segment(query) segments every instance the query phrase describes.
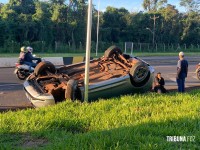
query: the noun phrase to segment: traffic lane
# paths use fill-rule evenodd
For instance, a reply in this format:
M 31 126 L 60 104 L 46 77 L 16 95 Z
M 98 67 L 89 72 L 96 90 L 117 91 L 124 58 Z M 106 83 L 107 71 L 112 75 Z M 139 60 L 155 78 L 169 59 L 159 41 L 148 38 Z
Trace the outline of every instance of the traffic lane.
M 176 72 L 177 68 L 176 65 L 169 65 L 165 66 L 154 66 L 155 70 L 155 76 L 157 72 L 161 72 L 162 77 L 165 79 L 165 87 L 170 90 L 173 89 L 177 89 L 176 76 Z M 199 88 L 200 86 L 200 81 L 197 79 L 195 69 L 196 71 L 196 65 L 189 65 L 188 71 L 188 75 L 186 79 L 185 84 L 186 88 L 190 89 L 190 88 L 194 87 Z
M 13 72 L 14 72 L 14 68 L 0 68 L 0 104 L 0 109 L 2 109 L 4 107 L 15 107 L 20 108 L 24 107 L 24 108 L 28 107 L 32 107 L 31 103 L 28 101 L 23 90 L 23 82 L 25 81 L 18 80 Z
M 17 108 L 24 107 L 33 107 L 27 99 L 23 90 L 23 81 L 18 80 L 13 72 L 14 72 L 14 68 L 0 68 L 0 109 L 5 107 L 3 106 L 9 107 L 13 107 Z M 163 77 L 165 78 L 166 84 L 166 88 L 169 89 L 177 89 L 177 85 L 175 80 L 176 74 L 176 61 L 174 58 L 168 57 L 162 58 L 164 57 L 158 57 L 154 58 L 148 57 L 149 61 L 146 61 L 151 64 L 155 64 L 157 65 L 152 65 L 155 69 L 155 73 L 160 72 L 161 72 Z M 200 82 L 194 77 L 196 77 L 195 72 L 195 65 L 196 65 L 198 61 L 196 59 L 192 64 L 189 60 L 189 70 L 188 77 L 186 80 L 186 87 L 199 86 Z M 167 59 L 174 60 L 172 61 L 168 61 Z M 159 62 L 155 61 L 159 59 Z
M 15 91 L 18 90 L 16 91 L 20 90 L 19 91 L 24 87 L 22 86 L 24 81 L 22 81 L 16 78 L 15 74 L 14 73 L 14 68 L 0 68 L 0 92 L 5 91 Z
M 19 90 L 21 91 L 6 91 L 0 92 L 0 108 L 3 107 L 32 107 L 32 105 L 28 99 L 27 99 L 23 90 Z
M 147 62 L 151 65 L 153 66 L 168 65 L 176 65 L 179 59 L 178 57 L 178 53 L 177 56 L 162 56 L 146 57 L 139 57 L 143 60 Z M 186 60 L 188 61 L 189 65 L 198 65 L 196 64 L 200 63 L 200 57 L 198 56 L 185 56 Z
M 0 92 L 5 91 L 12 91 L 21 90 L 22 88 L 22 84 L 16 83 L 7 83 L 9 82 L 5 83 L 0 82 Z
M 23 81 L 17 80 L 17 79 L 14 73 L 15 68 L 0 68 L 0 83 L 8 83 L 6 82 L 13 83 L 23 83 Z

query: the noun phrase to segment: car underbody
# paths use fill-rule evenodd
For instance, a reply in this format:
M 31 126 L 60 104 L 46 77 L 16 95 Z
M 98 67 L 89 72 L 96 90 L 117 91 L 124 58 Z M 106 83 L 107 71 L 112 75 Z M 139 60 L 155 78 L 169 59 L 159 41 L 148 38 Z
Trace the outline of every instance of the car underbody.
M 31 84 L 39 93 L 44 94 L 44 93 L 48 94 L 53 95 L 55 102 L 59 102 L 68 99 L 75 100 L 77 99 L 82 101 L 84 96 L 83 95 L 84 88 L 85 68 L 85 64 L 84 62 L 66 66 L 58 67 L 60 68 L 55 69 L 53 64 L 49 63 L 41 62 L 35 69 L 34 74 L 28 77 L 29 84 Z M 109 50 L 109 53 L 105 53 L 103 57 L 96 59 L 90 61 L 89 82 L 89 86 L 97 86 L 104 83 L 117 80 L 111 83 L 115 84 L 116 82 L 120 82 L 119 78 L 122 79 L 123 77 L 127 79 L 137 88 L 143 87 L 148 81 L 150 77 L 150 73 L 148 65 L 144 62 L 138 58 L 127 55 L 117 51 L 115 47 L 115 53 L 111 53 L 114 52 Z M 110 90 L 111 94 L 113 92 L 111 88 Z

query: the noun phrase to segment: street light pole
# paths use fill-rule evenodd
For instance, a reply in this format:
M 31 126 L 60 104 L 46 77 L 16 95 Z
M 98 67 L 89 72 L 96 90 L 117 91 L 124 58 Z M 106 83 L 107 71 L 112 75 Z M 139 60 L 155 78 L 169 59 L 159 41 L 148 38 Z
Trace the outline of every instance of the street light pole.
M 154 32 L 149 28 L 145 28 L 148 30 L 152 33 L 153 37 L 152 38 L 152 42 L 154 46 Z
M 89 78 L 89 72 L 90 58 L 91 42 L 91 36 L 92 20 L 92 0 L 89 0 L 88 5 L 88 13 L 87 28 L 87 33 L 86 48 L 86 54 L 85 69 L 85 76 L 84 85 L 85 85 L 84 100 L 86 102 L 88 102 L 88 94 Z

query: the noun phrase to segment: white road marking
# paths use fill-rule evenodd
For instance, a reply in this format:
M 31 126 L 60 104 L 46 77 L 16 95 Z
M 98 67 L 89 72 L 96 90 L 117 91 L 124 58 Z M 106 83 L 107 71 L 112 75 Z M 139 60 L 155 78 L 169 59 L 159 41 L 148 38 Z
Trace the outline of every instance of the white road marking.
M 198 78 L 195 76 L 191 76 L 196 79 Z
M 197 72 L 195 72 L 188 72 L 188 74 L 193 74 Z M 167 73 L 170 74 L 175 74 L 176 75 L 178 73 Z
M 165 65 L 163 66 L 154 66 L 154 68 L 170 68 L 168 67 L 172 68 L 177 66 Z
M 176 78 L 169 78 L 171 81 L 176 82 Z

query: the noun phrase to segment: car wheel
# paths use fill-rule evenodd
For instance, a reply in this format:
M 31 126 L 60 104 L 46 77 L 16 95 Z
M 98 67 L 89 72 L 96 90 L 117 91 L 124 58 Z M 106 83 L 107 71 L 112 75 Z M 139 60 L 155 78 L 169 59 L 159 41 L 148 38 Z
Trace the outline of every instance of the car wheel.
M 17 78 L 21 80 L 25 80 L 27 76 L 19 70 L 18 70 L 16 74 Z
M 148 64 L 146 64 L 143 62 L 139 62 L 135 64 L 130 70 L 130 77 L 132 85 L 136 87 L 141 87 L 145 85 L 149 79 L 150 77 L 150 71 L 147 65 Z
M 105 51 L 104 56 L 104 57 L 108 58 L 113 57 L 114 54 L 122 54 L 122 53 L 121 49 L 116 46 L 112 46 L 110 47 Z
M 76 81 L 72 79 L 73 80 L 69 80 L 67 84 L 67 89 L 65 91 L 65 99 L 71 99 L 73 102 L 76 98 L 76 95 L 75 97 L 76 93 L 75 95 L 77 88 L 77 81 Z
M 34 74 L 37 76 L 42 75 L 47 75 L 47 72 L 54 73 L 56 72 L 56 68 L 55 67 L 51 62 L 45 61 L 46 62 L 41 62 L 36 66 L 34 70 Z
M 197 79 L 200 80 L 200 66 L 198 69 L 197 67 L 196 73 Z

